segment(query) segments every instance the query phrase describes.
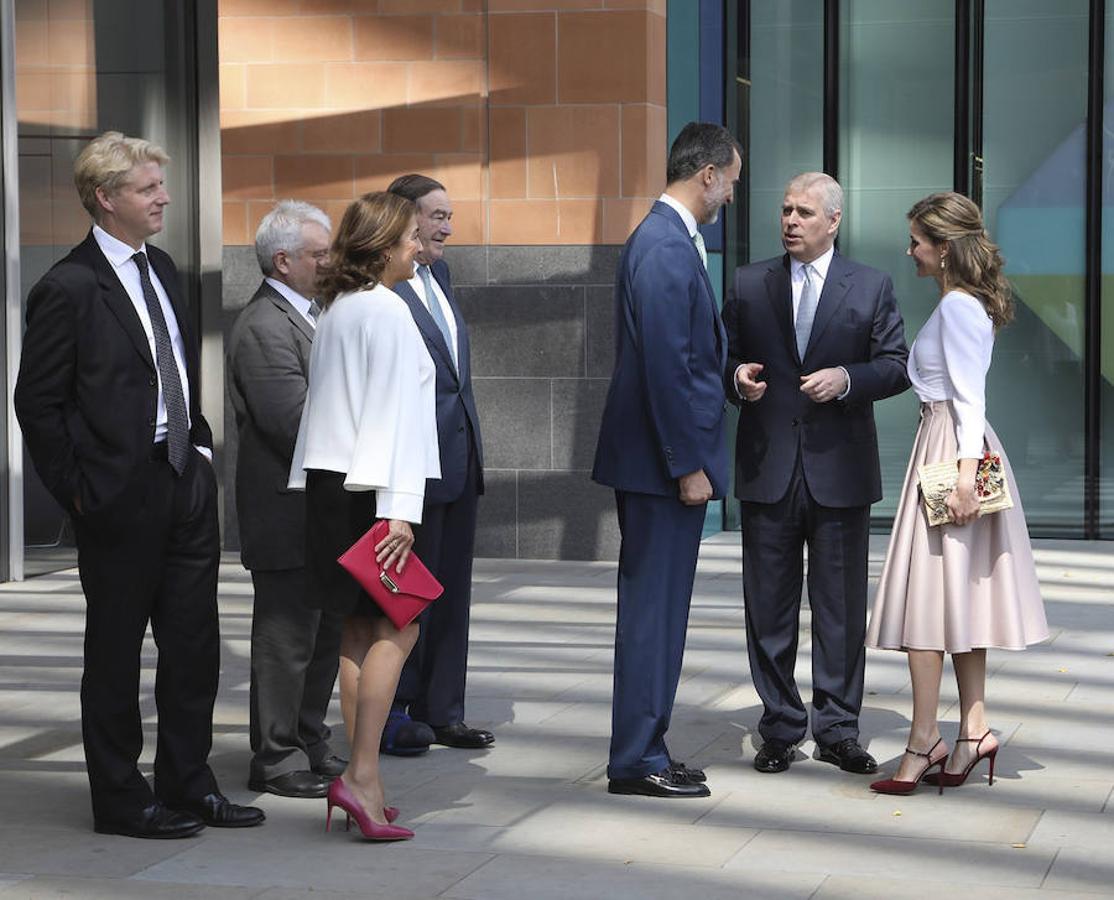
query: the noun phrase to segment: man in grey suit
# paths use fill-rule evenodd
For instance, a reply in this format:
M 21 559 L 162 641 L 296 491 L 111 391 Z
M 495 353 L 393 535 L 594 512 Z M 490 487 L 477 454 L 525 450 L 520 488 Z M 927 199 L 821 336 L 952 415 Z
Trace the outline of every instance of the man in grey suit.
M 256 235 L 256 253 L 264 280 L 233 326 L 228 345 L 228 383 L 239 435 L 236 488 L 243 565 L 252 571 L 254 605 L 251 641 L 250 736 L 253 753 L 248 787 L 288 797 L 325 797 L 331 779 L 343 772 L 346 763 L 331 752 L 324 719 L 338 671 L 341 617 L 307 606 L 304 567 L 305 529 L 305 494 L 286 489 L 307 383 L 310 353 L 318 307 L 313 300 L 319 268 L 327 259 L 332 225 L 323 211 L 305 202 L 281 201 L 263 218 Z

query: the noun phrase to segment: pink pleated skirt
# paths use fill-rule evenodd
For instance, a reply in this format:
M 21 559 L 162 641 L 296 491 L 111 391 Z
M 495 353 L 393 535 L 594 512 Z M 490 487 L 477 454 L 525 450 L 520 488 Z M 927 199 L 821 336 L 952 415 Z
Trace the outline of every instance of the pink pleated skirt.
M 1018 649 L 1047 640 L 1049 633 L 1023 510 L 1011 466 L 997 436 L 987 422 L 985 437 L 989 448 L 1001 455 L 1014 504 L 1013 508 L 983 516 L 964 526 L 928 526 L 918 484 L 919 465 L 957 458 L 955 420 L 950 401 L 924 403 L 885 561 L 875 597 L 866 642 L 868 647 L 899 650 L 920 649 L 960 653 L 980 648 Z

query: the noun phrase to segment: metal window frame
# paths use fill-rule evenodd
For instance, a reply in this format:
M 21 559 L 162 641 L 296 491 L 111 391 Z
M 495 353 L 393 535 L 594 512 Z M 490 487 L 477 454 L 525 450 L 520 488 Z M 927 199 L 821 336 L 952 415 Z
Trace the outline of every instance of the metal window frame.
M 1085 141 L 1085 277 L 1084 300 L 1084 506 L 1083 537 L 1091 540 L 1100 538 L 1100 504 L 1102 401 L 1101 353 L 1102 349 L 1102 244 L 1103 144 L 1105 77 L 1105 0 L 1090 0 L 1089 12 L 1087 119 Z

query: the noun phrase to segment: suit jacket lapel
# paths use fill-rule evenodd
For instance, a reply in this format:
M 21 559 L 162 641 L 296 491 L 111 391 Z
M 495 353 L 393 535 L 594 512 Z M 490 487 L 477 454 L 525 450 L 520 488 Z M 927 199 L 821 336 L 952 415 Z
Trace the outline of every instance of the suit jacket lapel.
M 773 308 L 774 316 L 781 330 L 791 357 L 800 362 L 796 345 L 796 336 L 793 319 L 793 308 L 789 256 L 784 256 L 781 261 L 776 263 L 767 270 L 766 279 L 768 297 Z
M 415 321 L 423 335 L 437 350 L 442 356 L 451 371 L 456 372 L 456 368 L 452 357 L 443 335 L 426 306 L 407 282 L 400 282 L 395 285 L 394 290 L 408 306 Z
M 114 315 L 140 355 L 154 372 L 155 366 L 147 336 L 133 304 L 117 275 L 90 233 L 83 244 L 101 287 L 104 301 Z
M 847 267 L 838 253 L 833 255 L 819 300 L 805 355 L 807 359 L 809 352 L 818 342 L 826 329 L 842 307 L 850 287 L 850 275 Z
M 726 333 L 722 323 L 721 316 L 716 301 L 716 295 L 706 268 L 698 250 L 681 216 L 669 205 L 660 201 L 656 201 L 650 210 L 664 216 L 684 235 L 689 244 L 693 259 L 702 276 L 707 301 L 710 305 L 713 319 L 715 323 L 715 335 L 717 343 L 717 351 L 725 363 L 726 357 Z
M 264 282 L 261 288 L 261 292 L 265 298 L 275 305 L 309 341 L 313 342 L 314 328 L 298 310 L 284 297 L 268 284 Z
M 431 273 L 444 293 L 455 320 L 456 328 L 457 344 L 456 363 L 455 367 L 459 383 L 465 383 L 471 374 L 465 370 L 470 366 L 470 349 L 467 329 L 461 313 L 455 299 L 448 273 L 447 265 L 442 262 L 431 267 Z

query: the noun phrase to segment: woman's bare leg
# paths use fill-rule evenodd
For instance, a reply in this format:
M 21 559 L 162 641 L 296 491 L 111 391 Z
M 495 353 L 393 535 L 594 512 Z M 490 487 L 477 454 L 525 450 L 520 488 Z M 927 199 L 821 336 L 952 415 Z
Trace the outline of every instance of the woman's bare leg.
M 360 668 L 374 639 L 374 634 L 371 620 L 362 616 L 355 615 L 346 617 L 343 623 L 340 646 L 339 682 L 341 711 L 349 746 L 353 746 L 355 725 L 357 696 Z
M 908 650 L 907 655 L 913 690 L 913 717 L 907 747 L 926 754 L 940 738 L 938 723 L 939 697 L 943 666 L 943 652 L 932 650 Z M 894 778 L 901 781 L 913 781 L 920 775 L 928 761 L 923 757 L 907 753 L 902 756 L 900 764 Z
M 994 734 L 986 738 L 979 748 L 978 741 L 989 729 L 985 708 L 986 662 L 986 649 L 978 649 L 963 653 L 952 655 L 960 699 L 960 721 L 958 737 L 973 740 L 957 742 L 945 770 L 954 774 L 964 771 L 980 750 L 984 755 L 999 744 Z
M 379 774 L 379 755 L 380 741 L 404 663 L 418 637 L 418 624 L 414 623 L 399 631 L 387 618 L 370 622 L 373 639 L 360 667 L 355 699 L 354 732 L 351 744 L 351 760 L 342 778 L 372 819 L 381 824 L 387 824 L 383 814 L 384 793 Z

